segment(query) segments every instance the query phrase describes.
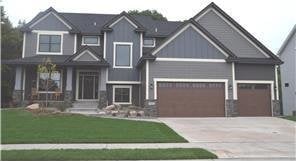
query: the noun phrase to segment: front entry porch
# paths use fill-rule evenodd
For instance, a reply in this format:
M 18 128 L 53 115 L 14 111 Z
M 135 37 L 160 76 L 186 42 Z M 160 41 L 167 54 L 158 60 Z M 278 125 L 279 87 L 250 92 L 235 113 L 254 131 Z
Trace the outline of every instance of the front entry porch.
M 57 65 L 57 71 L 49 77 L 48 73 L 37 73 L 37 65 L 27 65 L 25 66 L 17 66 L 16 69 L 15 86 L 13 94 L 15 104 L 19 106 L 24 106 L 28 104 L 35 103 L 44 103 L 47 98 L 49 106 L 58 107 L 62 106 L 65 108 L 70 107 L 74 107 L 73 104 L 74 102 L 76 108 L 77 107 L 84 108 L 82 107 L 88 108 L 88 106 L 80 106 L 79 102 L 91 102 L 92 107 L 97 108 L 101 108 L 107 106 L 106 87 L 106 67 L 90 66 L 65 66 Z M 48 88 L 44 86 L 48 77 Z

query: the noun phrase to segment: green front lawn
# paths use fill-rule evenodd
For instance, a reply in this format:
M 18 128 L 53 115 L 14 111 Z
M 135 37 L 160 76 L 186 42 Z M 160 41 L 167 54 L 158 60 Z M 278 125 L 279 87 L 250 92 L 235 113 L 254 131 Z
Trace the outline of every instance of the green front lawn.
M 163 123 L 150 122 L 125 120 L 104 118 L 91 117 L 80 115 L 58 114 L 50 114 L 44 115 L 36 114 L 20 109 L 11 109 L 7 110 L 2 110 L 2 136 L 1 134 L 2 144 L 25 143 L 153 143 L 182 142 L 188 142 Z
M 295 121 L 296 121 L 296 116 L 284 116 L 283 118 L 288 120 Z
M 2 151 L 2 160 L 5 161 L 34 161 L 39 160 L 37 161 L 48 160 L 62 161 L 71 160 L 146 160 L 183 159 L 216 159 L 217 156 L 203 149 L 198 148 L 194 148 L 182 149 L 173 148 L 171 149 L 113 149 L 107 150 L 109 149 L 95 150 L 22 150 Z

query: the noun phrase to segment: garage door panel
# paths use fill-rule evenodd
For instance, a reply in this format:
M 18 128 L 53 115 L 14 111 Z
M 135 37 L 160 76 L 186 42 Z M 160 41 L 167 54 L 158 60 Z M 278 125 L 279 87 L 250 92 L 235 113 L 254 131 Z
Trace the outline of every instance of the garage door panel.
M 268 84 L 238 84 L 238 105 L 237 103 L 239 116 L 271 116 L 271 92 L 270 85 Z
M 168 82 L 164 83 L 158 83 L 158 87 L 157 94 L 158 99 L 157 103 L 159 116 L 164 117 L 202 117 L 221 116 L 225 116 L 225 90 L 224 83 L 173 83 Z

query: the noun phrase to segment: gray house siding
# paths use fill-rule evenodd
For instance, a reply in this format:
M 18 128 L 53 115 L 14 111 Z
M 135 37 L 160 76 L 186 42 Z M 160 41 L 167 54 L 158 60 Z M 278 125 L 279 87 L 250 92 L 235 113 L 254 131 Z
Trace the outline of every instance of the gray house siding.
M 214 12 L 210 11 L 207 13 L 198 20 L 199 23 L 205 28 L 214 36 L 227 47 L 235 54 L 239 57 L 261 58 L 265 58 L 265 56 L 255 47 L 241 35 Z
M 106 56 L 107 61 L 111 64 L 110 65 L 108 76 L 108 80 L 111 81 L 139 81 L 139 72 L 137 68 L 136 69 L 136 65 L 140 57 L 140 34 L 136 33 L 135 33 L 134 29 L 135 29 L 127 20 L 123 19 L 113 26 L 113 31 L 107 34 Z M 113 68 L 113 42 L 131 42 L 133 43 L 132 56 L 132 62 L 133 68 L 129 69 L 117 68 Z
M 25 48 L 25 57 L 36 56 L 37 48 L 37 40 L 38 34 L 36 33 L 30 32 L 32 33 L 26 33 Z M 63 46 L 62 52 L 63 50 L 63 55 L 72 55 L 74 52 L 74 35 L 72 34 L 63 34 L 63 43 L 62 48 Z
M 159 57 L 180 58 L 192 58 L 211 59 L 223 59 L 226 57 L 220 51 L 201 35 L 191 27 L 189 27 L 179 35 L 163 48 L 156 54 Z
M 275 80 L 275 74 L 274 65 L 264 65 L 246 64 L 236 64 L 235 67 L 235 79 L 238 80 Z
M 55 16 L 52 13 L 45 18 L 32 27 L 33 30 L 42 30 L 59 31 L 68 31 L 69 29 L 68 27 Z
M 294 33 L 294 34 L 283 51 L 282 52 L 280 56 L 281 58 L 284 62 L 284 64 L 280 66 L 281 76 L 282 97 L 283 103 L 283 114 L 286 115 L 292 115 L 294 110 L 295 112 L 296 110 L 296 33 Z M 289 85 L 288 87 L 284 87 L 287 82 Z
M 151 62 L 149 65 L 149 84 L 153 83 L 153 78 L 170 78 L 191 79 L 228 79 L 228 83 L 232 85 L 232 71 L 231 64 L 224 63 L 220 63 L 198 62 L 168 62 L 154 61 L 156 62 Z M 153 99 L 154 98 L 154 94 L 153 90 L 155 89 L 149 89 L 149 99 Z M 229 94 L 229 98 L 232 98 L 232 93 L 230 90 Z

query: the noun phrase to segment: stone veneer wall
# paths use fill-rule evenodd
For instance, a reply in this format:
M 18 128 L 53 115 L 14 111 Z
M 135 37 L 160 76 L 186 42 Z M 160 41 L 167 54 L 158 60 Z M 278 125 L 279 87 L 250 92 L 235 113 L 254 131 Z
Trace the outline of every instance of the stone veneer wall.
M 13 93 L 13 97 L 12 95 L 14 103 L 16 106 L 23 106 L 23 90 L 14 90 Z
M 272 107 L 273 111 L 272 109 L 273 115 L 274 116 L 280 116 L 281 114 L 281 105 L 280 100 L 273 100 L 272 103 Z
M 158 116 L 157 105 L 157 101 L 155 100 L 146 100 L 144 101 L 144 105 L 143 109 L 145 113 L 146 116 L 152 117 L 156 117 Z
M 65 91 L 64 98 L 64 105 L 67 107 L 72 107 L 73 99 L 73 92 L 71 91 Z
M 101 109 L 107 106 L 107 91 L 99 91 L 99 101 L 98 108 Z
M 238 116 L 237 100 L 229 99 L 228 100 L 227 99 L 225 103 L 226 113 L 226 117 L 231 117 Z

